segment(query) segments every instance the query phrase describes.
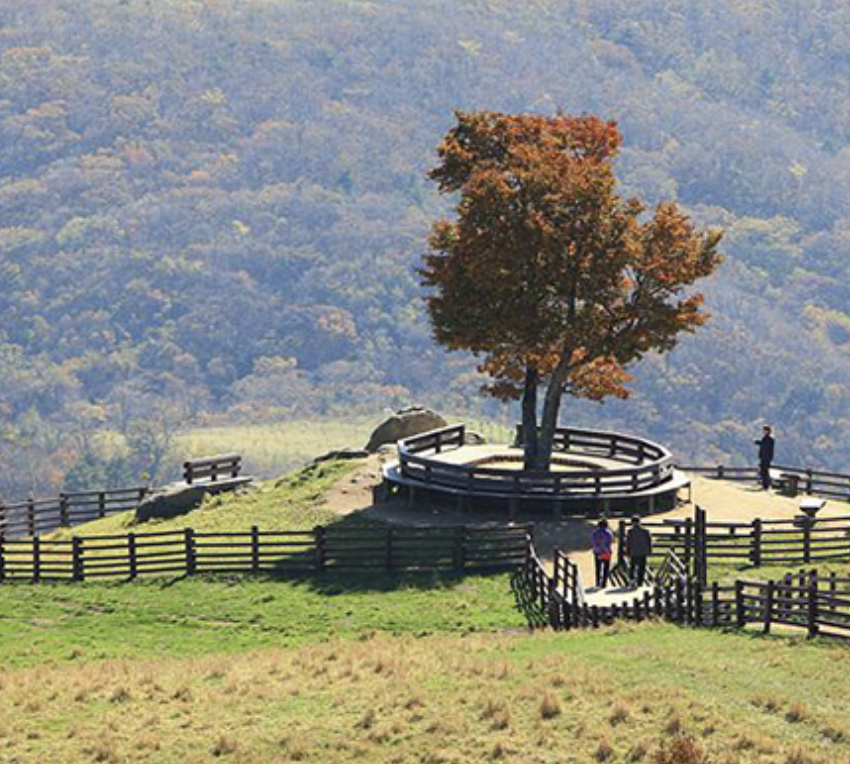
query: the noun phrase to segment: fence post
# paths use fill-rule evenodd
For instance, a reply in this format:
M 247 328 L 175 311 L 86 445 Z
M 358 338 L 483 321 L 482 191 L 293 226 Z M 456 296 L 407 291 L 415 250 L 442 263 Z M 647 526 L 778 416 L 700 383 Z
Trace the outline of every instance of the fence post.
M 686 570 L 691 571 L 691 565 L 694 539 L 693 526 L 693 519 L 689 517 L 685 519 L 685 536 L 684 561 Z
M 817 636 L 819 630 L 818 623 L 818 589 L 817 578 L 813 577 L 810 581 L 808 588 L 808 637 L 813 638 Z
M 682 578 L 678 576 L 675 580 L 676 598 L 676 622 L 681 624 L 684 620 L 684 604 L 685 595 Z
M 807 488 L 806 490 L 807 494 L 812 494 L 813 490 L 813 471 L 810 467 L 806 469 L 807 481 Z
M 61 493 L 59 499 L 60 526 L 65 527 L 70 526 L 69 511 L 69 498 L 66 493 Z
M 761 565 L 761 552 L 762 524 L 760 519 L 757 518 L 752 521 L 751 536 L 751 543 L 750 558 L 752 566 L 757 567 Z
M 196 569 L 196 560 L 194 534 L 194 530 L 191 528 L 186 528 L 184 531 L 186 570 L 186 574 L 191 575 L 195 573 Z
M 0 582 L 4 581 L 6 577 L 5 564 L 5 534 L 0 533 Z
M 32 536 L 32 578 L 33 582 L 39 582 L 41 575 L 41 559 L 40 538 L 37 536 Z
M 775 596 L 775 582 L 770 579 L 767 583 L 766 597 L 764 607 L 764 622 L 763 633 L 767 635 L 770 631 L 772 622 Z
M 76 536 L 72 538 L 72 577 L 74 581 L 84 582 L 84 559 L 83 555 L 84 551 L 82 538 Z
M 105 517 L 106 513 L 106 496 L 105 492 L 100 492 L 98 495 L 98 514 L 99 518 Z
M 724 477 L 724 469 L 723 465 L 718 465 L 717 470 L 717 478 L 719 479 L 723 479 Z
M 464 541 L 465 526 L 456 526 L 454 533 L 453 556 L 453 563 L 455 570 L 462 571 L 465 566 Z
M 696 580 L 694 590 L 694 621 L 698 627 L 702 627 L 704 619 L 703 595 L 704 591 L 702 582 Z
M 317 571 L 324 572 L 326 565 L 326 554 L 325 531 L 324 526 L 319 525 L 314 528 L 315 558 L 315 566 Z
M 746 625 L 747 620 L 744 599 L 744 585 L 742 581 L 736 579 L 735 586 L 735 597 L 736 617 L 737 627 L 743 629 Z
M 712 585 L 712 625 L 716 627 L 720 625 L 720 612 L 719 589 L 719 584 L 715 581 Z
M 260 545 L 261 547 L 260 532 L 258 526 L 252 525 L 250 530 L 251 538 L 251 568 L 253 573 L 259 573 L 260 569 Z
M 701 585 L 706 585 L 708 576 L 707 519 L 705 510 L 699 506 L 695 504 L 695 529 L 696 535 L 695 576 L 697 582 Z
M 128 545 L 129 571 L 129 578 L 134 579 L 138 576 L 137 560 L 136 537 L 135 533 L 130 532 L 127 537 Z
M 557 600 L 555 596 L 556 589 L 554 580 L 549 579 L 548 584 L 548 608 L 547 606 L 549 624 L 552 629 L 557 630 L 560 628 L 561 620 L 559 617 L 559 610 Z
M 27 513 L 28 531 L 30 536 L 34 536 L 36 531 L 35 506 L 34 498 L 30 497 L 27 502 Z
M 814 520 L 805 514 L 802 519 L 803 527 L 803 553 L 804 563 L 807 564 L 811 561 L 811 527 Z

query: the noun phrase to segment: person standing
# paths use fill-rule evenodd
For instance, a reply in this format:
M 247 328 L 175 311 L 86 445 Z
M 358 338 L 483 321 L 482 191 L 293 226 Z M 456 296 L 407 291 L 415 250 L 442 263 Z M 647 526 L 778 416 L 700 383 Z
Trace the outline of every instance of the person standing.
M 613 542 L 613 534 L 609 528 L 607 520 L 603 518 L 597 524 L 597 526 L 592 535 L 592 542 L 595 561 L 596 588 L 603 589 L 607 586 L 610 570 Z
M 630 560 L 630 582 L 633 587 L 640 587 L 644 585 L 646 576 L 647 560 L 652 550 L 652 541 L 650 532 L 642 525 L 639 517 L 632 517 L 632 524 L 626 536 L 626 550 Z
M 770 469 L 774 457 L 775 443 L 770 426 L 764 426 L 762 439 L 754 441 L 759 447 L 759 475 L 762 488 L 766 490 L 771 487 Z

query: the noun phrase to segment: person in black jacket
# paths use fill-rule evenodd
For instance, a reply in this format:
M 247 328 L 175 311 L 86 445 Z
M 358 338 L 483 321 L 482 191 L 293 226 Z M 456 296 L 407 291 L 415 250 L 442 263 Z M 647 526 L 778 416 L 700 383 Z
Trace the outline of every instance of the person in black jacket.
M 647 559 L 652 550 L 652 542 L 651 535 L 647 529 L 641 525 L 640 518 L 636 516 L 632 520 L 632 525 L 626 536 L 626 550 L 630 560 L 630 584 L 634 587 L 639 587 L 644 585 L 646 573 Z
M 769 426 L 764 426 L 763 431 L 763 436 L 760 440 L 756 440 L 755 444 L 759 446 L 759 469 L 760 481 L 763 489 L 768 490 L 771 486 L 770 470 L 774 455 L 775 442 L 772 433 L 772 428 Z

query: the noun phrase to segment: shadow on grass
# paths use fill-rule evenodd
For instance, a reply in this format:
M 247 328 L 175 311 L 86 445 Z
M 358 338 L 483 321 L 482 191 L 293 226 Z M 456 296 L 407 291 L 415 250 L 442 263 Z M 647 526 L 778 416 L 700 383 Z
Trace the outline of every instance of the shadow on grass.
M 288 580 L 324 596 L 331 596 L 356 593 L 384 593 L 409 590 L 429 591 L 450 590 L 462 587 L 474 580 L 493 579 L 506 576 L 511 571 L 504 569 L 482 569 L 473 571 L 458 572 L 446 570 L 389 572 L 383 571 L 361 571 L 355 572 L 329 571 L 308 576 L 275 576 L 279 580 Z

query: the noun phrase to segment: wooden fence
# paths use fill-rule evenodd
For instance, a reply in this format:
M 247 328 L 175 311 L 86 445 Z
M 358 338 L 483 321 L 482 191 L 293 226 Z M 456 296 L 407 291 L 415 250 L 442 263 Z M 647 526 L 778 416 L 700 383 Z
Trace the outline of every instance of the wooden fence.
M 104 577 L 131 579 L 147 574 L 248 573 L 314 573 L 326 571 L 381 570 L 390 572 L 412 570 L 472 570 L 490 568 L 514 568 L 523 561 L 529 526 L 468 527 L 320 526 L 308 531 L 267 531 L 254 527 L 244 532 L 206 533 L 189 528 L 178 531 L 129 533 L 120 535 L 76 537 L 65 540 L 51 540 L 34 537 L 0 539 L 0 581 L 80 581 Z
M 151 489 L 145 487 L 97 491 L 64 493 L 52 499 L 30 499 L 26 501 L 9 504 L 0 503 L 0 536 L 10 537 L 52 532 L 58 528 L 76 525 L 104 517 L 110 514 L 135 509 Z
M 818 470 L 807 467 L 803 468 L 778 465 L 772 465 L 771 472 L 778 472 L 795 477 L 800 492 L 830 498 L 850 501 L 850 474 Z M 758 467 L 694 466 L 677 466 L 681 471 L 703 475 L 711 478 L 756 483 L 760 480 Z
M 529 620 L 534 625 L 547 625 L 556 629 L 595 627 L 621 620 L 643 621 L 652 618 L 701 627 L 742 628 L 755 624 L 768 634 L 775 626 L 804 630 L 809 637 L 822 636 L 850 639 L 850 578 L 841 578 L 834 573 L 824 577 L 816 571 L 803 571 L 776 581 L 737 580 L 733 584 L 704 586 L 692 576 L 688 576 L 673 554 L 667 558 L 666 568 L 653 577 L 654 585 L 632 600 L 617 605 L 603 606 L 588 605 L 569 583 L 569 578 L 557 573 L 550 575 L 534 550 L 533 544 L 529 543 L 522 568 L 516 573 L 515 582 L 524 593 L 523 602 L 534 611 Z M 568 569 L 562 557 L 554 568 Z
M 401 476 L 429 488 L 482 496 L 541 498 L 551 497 L 588 498 L 626 495 L 659 485 L 673 476 L 673 459 L 668 450 L 654 443 L 623 434 L 566 428 L 557 428 L 553 460 L 557 461 L 560 454 L 593 454 L 621 461 L 624 466 L 602 471 L 598 469 L 532 472 L 474 464 L 456 464 L 433 457 L 442 453 L 462 447 L 465 441 L 465 425 L 454 425 L 407 438 L 397 443 Z
M 790 520 L 768 520 L 756 519 L 751 522 L 720 522 L 704 521 L 701 527 L 698 518 L 657 521 L 647 520 L 642 523 L 653 535 L 654 557 L 662 557 L 671 549 L 681 558 L 689 569 L 703 568 L 710 561 L 757 566 L 780 565 L 806 565 L 819 562 L 850 559 L 850 516 L 813 518 L 802 515 Z M 627 524 L 622 520 L 618 527 L 619 553 L 623 554 Z

